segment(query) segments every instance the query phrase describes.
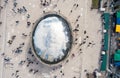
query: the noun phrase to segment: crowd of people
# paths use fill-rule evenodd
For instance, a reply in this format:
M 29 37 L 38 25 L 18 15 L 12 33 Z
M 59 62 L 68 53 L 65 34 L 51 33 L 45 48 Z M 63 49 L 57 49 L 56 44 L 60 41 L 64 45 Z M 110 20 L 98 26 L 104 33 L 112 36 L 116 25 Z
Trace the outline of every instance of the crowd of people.
M 29 70 L 28 72 L 31 73 L 35 74 L 40 72 L 41 70 L 39 69 L 29 68 L 30 66 L 31 65 L 38 65 L 39 67 L 39 61 L 36 61 L 36 59 L 32 60 L 30 59 L 35 57 L 33 53 L 32 54 L 32 50 L 30 47 L 27 53 L 32 57 L 28 57 L 24 60 L 21 60 L 18 64 L 19 66 L 23 66 L 24 65 L 30 69 Z M 26 14 L 24 13 L 28 14 L 26 16 L 27 21 L 26 22 L 26 27 L 30 27 L 32 24 L 29 20 L 29 19 L 31 16 L 28 12 L 27 8 L 24 6 L 23 6 L 20 8 L 17 7 L 19 3 L 18 4 L 17 0 L 13 0 L 13 5 L 12 12 L 16 14 Z M 75 35 L 75 38 L 73 39 L 75 39 L 73 43 L 75 43 L 76 46 L 78 44 L 80 48 L 83 45 L 87 43 L 86 42 L 89 37 L 87 34 L 87 32 L 85 29 L 84 32 L 83 32 L 85 36 L 85 38 L 81 41 L 83 42 L 79 44 L 77 43 L 78 41 L 78 39 Z M 78 32 L 79 34 L 80 29 L 79 31 L 80 27 L 80 24 L 78 23 L 81 16 L 82 15 L 78 15 L 74 22 L 75 27 L 72 32 L 77 34 Z M 26 45 L 25 42 L 21 42 L 23 43 L 19 44 L 19 46 L 12 51 L 12 53 L 19 54 L 21 54 L 23 51 L 23 47 Z M 1 54 L 4 59 L 4 63 L 7 64 L 11 64 L 12 66 L 15 64 L 11 63 L 11 59 L 13 58 L 9 58 L 5 53 L 3 53 Z M 52 0 L 40 0 L 40 4 L 42 7 L 46 7 L 50 5 L 51 3 L 52 5 Z M 61 64 L 58 66 L 51 69 L 54 71 L 57 69 L 60 69 L 60 73 L 62 77 L 63 76 L 66 74 L 59 68 L 62 68 L 63 65 Z M 8 44 L 11 46 L 15 39 L 16 39 L 17 35 L 12 35 L 10 40 L 7 41 L 7 45 Z M 21 78 L 19 74 L 20 70 L 16 69 L 18 70 L 14 70 L 16 71 L 12 73 L 11 76 L 13 76 L 17 78 Z M 71 9 L 69 14 L 72 14 L 74 10 L 75 11 L 79 6 L 79 4 L 77 3 L 75 3 Z M 8 4 L 9 0 L 4 0 L 5 5 L 2 6 L 0 6 L 0 11 L 4 9 L 4 6 L 6 6 Z M 94 41 L 90 41 L 89 43 L 88 41 L 87 47 L 89 47 L 95 45 Z M 22 37 L 25 37 L 23 38 L 27 37 L 31 38 L 30 35 L 25 34 L 27 33 L 22 33 Z M 71 58 L 74 58 L 76 56 L 73 52 L 71 55 Z M 17 20 L 15 22 L 17 26 L 20 22 L 20 20 Z M 70 60 L 68 58 L 65 63 L 65 64 L 69 63 Z M 82 53 L 82 48 L 79 49 L 79 52 Z M 56 5 L 55 3 L 54 8 L 57 7 L 57 3 Z M 56 74 L 54 77 L 54 78 L 58 78 Z M 58 14 L 59 13 L 62 11 L 58 10 Z M 77 78 L 75 75 L 73 78 Z M 0 22 L 0 26 L 2 23 L 3 22 Z M 62 1 L 65 2 L 65 0 Z M 42 12 L 45 13 L 45 11 Z

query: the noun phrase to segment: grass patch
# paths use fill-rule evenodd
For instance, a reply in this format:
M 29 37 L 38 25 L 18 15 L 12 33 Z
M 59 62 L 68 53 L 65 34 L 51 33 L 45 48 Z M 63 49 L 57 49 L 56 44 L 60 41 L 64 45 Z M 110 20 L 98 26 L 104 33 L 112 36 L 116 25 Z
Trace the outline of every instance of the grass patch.
M 99 1 L 100 0 L 92 0 L 92 8 L 94 9 L 98 9 Z

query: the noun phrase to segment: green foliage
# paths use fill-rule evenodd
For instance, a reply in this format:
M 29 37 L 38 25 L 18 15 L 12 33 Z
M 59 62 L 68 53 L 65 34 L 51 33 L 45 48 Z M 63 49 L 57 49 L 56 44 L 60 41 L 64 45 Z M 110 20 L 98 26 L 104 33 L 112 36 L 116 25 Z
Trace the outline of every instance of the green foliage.
M 99 0 L 92 0 L 92 8 L 94 9 L 98 9 L 98 6 Z

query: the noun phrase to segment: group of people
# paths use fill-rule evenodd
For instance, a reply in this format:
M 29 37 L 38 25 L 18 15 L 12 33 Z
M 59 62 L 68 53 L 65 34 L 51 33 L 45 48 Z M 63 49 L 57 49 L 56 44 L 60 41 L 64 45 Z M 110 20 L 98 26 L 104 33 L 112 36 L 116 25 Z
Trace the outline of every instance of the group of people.
M 51 0 L 40 0 L 40 5 L 44 7 L 49 6 L 51 4 Z
M 27 23 L 27 27 L 29 27 L 31 24 L 32 23 L 28 21 L 28 19 L 29 19 L 31 15 L 26 12 L 28 12 L 27 8 L 24 6 L 23 6 L 20 8 L 16 7 L 18 6 L 17 0 L 13 0 L 13 10 L 12 8 L 13 13 L 18 14 L 16 13 L 22 14 L 27 13 L 27 14 L 26 19 L 27 17 L 27 22 L 25 23 Z M 29 58 L 28 57 L 24 60 L 22 60 L 17 64 L 21 66 L 24 65 L 26 65 L 26 67 L 30 67 L 30 65 L 35 65 L 33 64 L 38 65 L 39 65 L 39 62 L 35 60 L 32 60 L 30 59 L 34 57 L 34 56 L 32 52 L 31 48 L 29 48 L 28 53 L 30 56 L 31 54 L 31 58 Z M 14 50 L 12 51 L 15 53 L 19 54 L 23 52 L 23 48 L 25 45 L 24 41 L 23 43 L 20 44 L 19 47 L 18 47 Z M 40 5 L 44 7 L 48 6 L 50 5 L 52 1 L 50 0 L 40 0 Z M 74 32 L 78 32 L 79 30 L 79 26 L 80 28 L 79 24 L 77 24 L 79 22 L 80 15 L 78 15 L 75 21 L 76 27 L 73 31 Z M 41 70 L 39 69 L 30 68 L 28 72 L 31 73 L 35 74 L 39 72 Z M 19 71 L 20 73 L 20 70 L 16 70 L 15 72 L 10 75 L 17 77 L 15 78 L 20 78 Z M 11 40 L 8 40 L 8 44 L 11 45 L 12 45 L 13 41 L 16 39 L 16 35 L 13 35 L 11 38 Z M 76 2 L 73 6 L 73 7 L 70 12 L 71 13 L 79 7 L 79 4 L 76 4 Z M 11 62 L 9 61 L 13 58 L 5 57 L 4 56 L 4 61 L 7 62 Z M 53 68 L 53 72 L 54 71 L 58 68 L 61 68 L 62 66 L 61 64 L 60 66 L 56 68 L 57 67 Z M 22 36 L 27 37 L 28 35 L 26 33 L 22 33 Z M 65 74 L 61 69 L 60 72 L 63 77 Z M 80 46 L 86 43 L 85 39 L 81 44 L 78 45 Z M 93 42 L 89 42 L 89 45 L 87 46 L 94 45 L 94 44 Z M 20 20 L 16 20 L 15 23 L 18 24 L 19 24 Z M 75 56 L 75 54 L 70 55 L 72 56 L 73 59 Z M 8 2 L 8 0 L 3 1 L 7 4 Z M 2 9 L 5 7 L 1 6 L 0 5 L 0 9 Z M 67 64 L 69 61 L 69 59 L 67 59 L 66 62 Z M 84 31 L 84 35 L 85 34 L 88 32 Z M 57 75 L 55 75 L 54 78 L 57 78 Z M 77 37 L 75 40 L 76 41 L 78 41 Z M 57 4 L 55 4 L 55 7 L 57 7 Z M 86 36 L 86 38 L 89 38 L 89 36 Z M 5 56 L 4 52 L 2 55 Z M 76 78 L 75 76 L 72 78 Z M 60 10 L 57 11 L 60 12 Z M 45 12 L 46 11 L 42 12 L 45 13 Z M 82 49 L 79 50 L 82 51 Z

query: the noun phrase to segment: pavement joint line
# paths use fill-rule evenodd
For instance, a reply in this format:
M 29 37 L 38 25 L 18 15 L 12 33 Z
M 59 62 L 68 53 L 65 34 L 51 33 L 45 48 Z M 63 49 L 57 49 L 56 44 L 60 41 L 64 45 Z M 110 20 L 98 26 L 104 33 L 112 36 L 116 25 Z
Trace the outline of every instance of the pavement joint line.
M 6 40 L 6 36 L 7 24 L 7 13 L 6 15 L 7 11 L 7 4 L 5 7 L 5 14 L 4 12 L 5 16 L 4 20 L 4 24 L 3 28 L 4 26 L 4 31 L 3 44 L 3 51 L 1 52 L 5 53 Z M 3 62 L 4 58 L 2 58 L 2 66 L 1 64 L 2 67 L 1 78 L 4 78 L 4 73 L 3 75 L 4 71 L 4 60 Z M 2 16 L 2 13 L 1 14 Z
M 86 3 L 87 5 L 87 0 L 85 0 L 85 2 L 84 7 L 85 7 L 83 11 L 85 11 L 84 20 L 84 26 L 85 24 L 84 29 L 86 29 L 86 19 L 85 21 L 86 17 L 87 9 Z M 83 58 L 84 53 L 82 53 L 81 64 L 82 64 L 81 67 L 81 73 L 80 78 L 84 77 L 83 76 L 83 68 L 84 56 Z M 85 37 L 85 35 L 82 36 Z M 85 46 L 82 47 L 85 48 Z

